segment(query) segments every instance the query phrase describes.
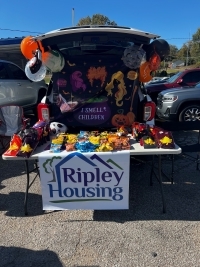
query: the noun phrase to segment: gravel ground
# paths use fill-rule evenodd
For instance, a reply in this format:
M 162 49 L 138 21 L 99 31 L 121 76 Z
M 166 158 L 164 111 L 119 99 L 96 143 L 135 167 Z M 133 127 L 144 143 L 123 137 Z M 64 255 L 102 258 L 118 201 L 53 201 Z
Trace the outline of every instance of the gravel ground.
M 24 162 L 0 160 L 0 267 L 26 267 L 30 266 L 37 267 L 59 267 L 63 266 L 76 267 L 86 266 L 91 267 L 152 267 L 200 267 L 200 171 L 196 170 L 196 164 L 187 158 L 175 156 L 175 175 L 173 184 L 163 178 L 163 187 L 167 204 L 167 213 L 163 215 L 161 197 L 158 183 L 155 178 L 153 186 L 149 186 L 149 180 L 150 168 L 148 164 L 141 164 L 131 159 L 130 176 L 130 205 L 129 210 L 85 211 L 80 210 L 64 211 L 42 211 L 42 202 L 39 178 L 35 181 L 30 190 L 28 205 L 29 216 L 24 216 L 23 206 L 26 177 L 24 169 Z M 175 140 L 182 142 L 196 142 L 197 132 L 184 132 L 180 134 L 174 133 Z M 170 158 L 164 157 L 163 166 L 165 172 L 169 173 L 171 168 Z

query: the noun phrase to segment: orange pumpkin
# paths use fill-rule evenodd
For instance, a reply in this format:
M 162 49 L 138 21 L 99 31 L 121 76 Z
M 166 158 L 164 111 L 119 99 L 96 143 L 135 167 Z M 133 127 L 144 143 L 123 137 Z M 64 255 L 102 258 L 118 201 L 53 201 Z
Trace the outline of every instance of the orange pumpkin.
M 28 36 L 24 38 L 21 43 L 20 46 L 21 51 L 24 56 L 28 59 L 30 59 L 34 57 L 34 54 L 37 49 L 41 49 L 43 54 L 43 51 L 44 53 L 43 48 L 41 42 L 39 41 L 34 40 L 32 36 Z
M 127 126 L 129 125 L 129 119 L 126 115 L 120 114 L 115 114 L 112 118 L 112 125 L 116 127 Z

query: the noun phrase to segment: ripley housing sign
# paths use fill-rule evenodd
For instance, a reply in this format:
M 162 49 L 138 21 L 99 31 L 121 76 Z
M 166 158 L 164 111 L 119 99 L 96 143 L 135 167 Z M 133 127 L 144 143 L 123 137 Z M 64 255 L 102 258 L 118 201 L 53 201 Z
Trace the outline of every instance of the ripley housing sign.
M 127 151 L 94 153 L 96 152 L 88 153 L 73 152 L 69 153 L 65 151 L 58 154 L 53 154 L 44 151 L 39 157 L 39 161 L 41 181 L 43 205 L 43 210 L 86 209 L 97 209 L 101 210 L 114 209 L 129 209 L 129 177 L 130 153 Z

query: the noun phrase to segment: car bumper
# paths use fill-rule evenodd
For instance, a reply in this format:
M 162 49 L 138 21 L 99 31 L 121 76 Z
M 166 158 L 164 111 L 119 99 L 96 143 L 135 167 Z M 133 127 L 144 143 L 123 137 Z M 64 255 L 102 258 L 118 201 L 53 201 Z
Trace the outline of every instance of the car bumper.
M 157 114 L 158 118 L 169 121 L 176 121 L 177 119 L 177 114 L 170 113 L 170 108 L 168 108 L 164 111 L 166 112 L 164 112 L 157 107 L 156 112 L 156 116 Z

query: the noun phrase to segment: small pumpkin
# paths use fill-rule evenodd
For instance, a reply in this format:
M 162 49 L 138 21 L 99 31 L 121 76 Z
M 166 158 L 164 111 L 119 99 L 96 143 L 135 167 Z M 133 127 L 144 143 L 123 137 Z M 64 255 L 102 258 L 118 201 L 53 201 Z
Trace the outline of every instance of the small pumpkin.
M 124 126 L 128 126 L 129 124 L 129 119 L 126 115 L 122 114 L 115 114 L 112 118 L 112 125 L 116 127 Z

